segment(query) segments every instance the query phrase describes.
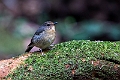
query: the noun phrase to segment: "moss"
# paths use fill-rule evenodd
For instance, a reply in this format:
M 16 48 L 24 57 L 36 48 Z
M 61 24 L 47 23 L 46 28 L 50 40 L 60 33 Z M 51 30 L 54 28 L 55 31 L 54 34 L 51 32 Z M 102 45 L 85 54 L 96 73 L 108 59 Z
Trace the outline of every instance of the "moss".
M 26 60 L 24 65 L 20 65 L 20 67 L 16 69 L 13 73 L 8 76 L 7 77 L 7 78 L 11 78 L 13 80 L 32 80 L 30 79 L 39 80 L 80 80 L 80 79 L 84 80 L 88 79 L 99 80 L 103 79 L 116 80 L 120 78 L 120 42 L 113 42 L 105 41 L 107 42 L 97 41 L 90 41 L 78 40 L 74 40 L 72 41 L 66 42 L 55 45 L 55 47 L 54 49 L 44 53 L 44 55 L 42 55 L 38 52 L 35 52 Z

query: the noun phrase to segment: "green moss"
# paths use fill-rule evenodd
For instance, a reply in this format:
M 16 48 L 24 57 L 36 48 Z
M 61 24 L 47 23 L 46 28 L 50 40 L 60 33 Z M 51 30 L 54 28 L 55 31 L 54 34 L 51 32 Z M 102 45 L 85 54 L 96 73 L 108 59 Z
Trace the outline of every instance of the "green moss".
M 26 60 L 24 65 L 22 65 L 18 68 L 13 73 L 8 76 L 9 77 L 13 80 L 33 80 L 31 79 L 38 80 L 71 80 L 75 79 L 78 80 L 83 79 L 81 80 L 88 79 L 92 79 L 96 80 L 103 79 L 113 79 L 117 80 L 119 78 L 119 74 L 117 74 L 117 70 L 113 69 L 116 64 L 120 65 L 120 42 L 110 42 L 90 41 L 78 40 L 74 40 L 72 41 L 66 42 L 55 45 L 55 47 L 54 49 L 47 52 L 43 55 L 39 54 L 41 53 L 35 52 Z M 91 61 L 97 61 L 100 63 L 96 66 L 93 64 L 91 64 Z M 120 66 L 118 68 L 120 71 Z

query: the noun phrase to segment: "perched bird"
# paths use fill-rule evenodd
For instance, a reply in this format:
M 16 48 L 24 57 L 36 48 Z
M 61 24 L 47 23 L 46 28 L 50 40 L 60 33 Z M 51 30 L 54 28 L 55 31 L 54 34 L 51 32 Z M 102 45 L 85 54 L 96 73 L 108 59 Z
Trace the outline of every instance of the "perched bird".
M 40 26 L 33 36 L 31 40 L 31 42 L 28 46 L 25 52 L 28 52 L 35 46 L 39 48 L 41 49 L 39 50 L 42 50 L 50 47 L 50 46 L 53 42 L 55 39 L 56 34 L 54 33 L 56 32 L 55 29 L 55 24 L 57 24 L 57 22 L 54 22 L 54 23 L 51 21 L 46 21 L 45 23 Z

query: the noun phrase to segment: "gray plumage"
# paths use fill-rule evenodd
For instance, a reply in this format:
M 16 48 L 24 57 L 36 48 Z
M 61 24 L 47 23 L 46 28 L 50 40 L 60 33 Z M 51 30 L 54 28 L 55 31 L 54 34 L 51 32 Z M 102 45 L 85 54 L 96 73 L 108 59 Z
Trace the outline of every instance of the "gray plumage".
M 28 52 L 35 46 L 41 49 L 45 49 L 49 47 L 53 42 L 55 39 L 55 35 L 56 37 L 55 32 L 55 25 L 57 22 L 54 23 L 50 21 L 48 21 L 46 22 L 38 28 L 38 29 L 33 36 L 31 40 L 31 42 L 28 46 L 25 52 Z

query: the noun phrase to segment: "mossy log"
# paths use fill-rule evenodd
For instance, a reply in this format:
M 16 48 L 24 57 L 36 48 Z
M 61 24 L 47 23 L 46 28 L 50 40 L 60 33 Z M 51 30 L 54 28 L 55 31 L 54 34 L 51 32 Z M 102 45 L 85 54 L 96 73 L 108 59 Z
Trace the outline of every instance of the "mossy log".
M 120 42 L 118 41 L 119 42 L 99 41 L 73 40 L 74 41 L 63 42 L 65 43 L 56 44 L 52 50 L 44 51 L 43 54 L 40 54 L 40 52 L 34 52 L 25 60 L 24 64 L 22 64 L 6 77 L 5 78 L 13 80 L 120 80 Z

